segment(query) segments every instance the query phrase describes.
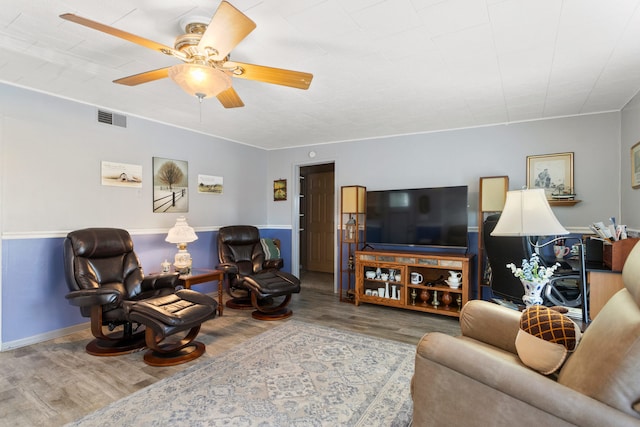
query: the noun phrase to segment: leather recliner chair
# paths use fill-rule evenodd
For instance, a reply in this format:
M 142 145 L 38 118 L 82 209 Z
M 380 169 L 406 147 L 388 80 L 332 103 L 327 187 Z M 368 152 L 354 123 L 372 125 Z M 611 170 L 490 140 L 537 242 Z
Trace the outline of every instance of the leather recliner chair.
M 255 226 L 238 225 L 223 227 L 219 230 L 217 239 L 219 262 L 217 269 L 224 271 L 231 299 L 227 301 L 226 306 L 230 308 L 241 309 L 255 309 L 251 316 L 260 320 L 278 320 L 291 316 L 292 312 L 287 306 L 291 299 L 293 293 L 300 293 L 300 280 L 292 274 L 280 270 L 283 266 L 283 259 L 265 259 L 265 254 L 260 239 L 259 231 Z M 282 299 L 279 304 L 273 302 L 278 298 Z
M 70 292 L 65 296 L 72 305 L 79 307 L 82 315 L 91 319 L 91 331 L 95 338 L 85 348 L 89 354 L 100 356 L 113 356 L 132 352 L 147 346 L 152 350 L 145 355 L 145 362 L 151 365 L 162 366 L 183 363 L 200 356 L 204 351 L 204 345 L 194 341 L 202 322 L 216 316 L 217 303 L 212 298 L 191 290 L 175 290 L 178 283 L 178 274 L 159 274 L 145 277 L 137 256 L 133 250 L 133 243 L 127 230 L 111 228 L 89 228 L 70 232 L 64 242 L 64 262 L 66 281 Z M 176 343 L 167 343 L 163 338 L 187 330 L 187 336 Z M 110 331 L 106 334 L 105 327 Z

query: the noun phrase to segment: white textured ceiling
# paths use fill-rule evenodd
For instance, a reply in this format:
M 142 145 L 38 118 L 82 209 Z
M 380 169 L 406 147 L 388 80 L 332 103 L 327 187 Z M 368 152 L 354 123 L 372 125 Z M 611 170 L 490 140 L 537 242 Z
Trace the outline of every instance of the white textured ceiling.
M 177 59 L 58 18 L 67 11 L 173 47 L 181 19 L 190 15 L 213 16 L 219 0 L 2 0 L 0 11 L 0 80 L 95 105 L 112 111 L 149 118 L 266 149 L 522 121 L 621 109 L 640 90 L 640 0 L 229 0 L 257 24 L 257 28 L 232 51 L 232 60 L 314 73 L 314 78 L 308 91 L 235 78 L 233 85 L 246 107 L 225 110 L 215 98 L 200 104 L 167 79 L 132 87 L 113 84 L 114 79 L 178 63 Z

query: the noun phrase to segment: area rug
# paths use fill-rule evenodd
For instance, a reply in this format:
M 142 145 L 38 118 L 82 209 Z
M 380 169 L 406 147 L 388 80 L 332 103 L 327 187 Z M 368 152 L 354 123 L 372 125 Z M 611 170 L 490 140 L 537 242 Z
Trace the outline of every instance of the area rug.
M 201 362 L 109 405 L 69 425 L 74 426 L 256 426 L 263 427 L 274 426 L 409 426 L 411 417 L 410 381 L 414 367 L 415 346 L 395 342 L 296 321 L 290 321 L 261 334 L 226 352 Z

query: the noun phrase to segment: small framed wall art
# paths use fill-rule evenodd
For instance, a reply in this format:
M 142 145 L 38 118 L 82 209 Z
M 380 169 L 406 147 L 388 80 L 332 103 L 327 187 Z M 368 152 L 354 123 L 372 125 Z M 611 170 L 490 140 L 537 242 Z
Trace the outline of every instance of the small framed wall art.
M 202 175 L 198 174 L 198 193 L 213 194 L 223 194 L 223 177 L 206 175 Z
M 287 199 L 287 180 L 285 179 L 274 180 L 273 190 L 274 192 L 274 201 L 286 201 Z
M 636 189 L 640 187 L 640 141 L 631 147 L 631 180 L 632 188 Z
M 527 186 L 529 189 L 540 188 L 544 189 L 547 199 L 551 199 L 553 195 L 566 195 L 574 193 L 574 182 L 573 153 L 571 152 L 551 154 L 527 156 Z
M 101 161 L 101 181 L 102 185 L 107 186 L 131 187 L 142 188 L 142 165 L 137 165 L 111 162 L 107 161 Z

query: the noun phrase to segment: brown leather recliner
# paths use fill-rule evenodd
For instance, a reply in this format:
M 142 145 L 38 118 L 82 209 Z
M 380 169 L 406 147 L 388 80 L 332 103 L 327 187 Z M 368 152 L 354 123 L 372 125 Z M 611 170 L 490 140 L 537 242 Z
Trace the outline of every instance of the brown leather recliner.
M 300 280 L 292 274 L 280 270 L 284 264 L 282 259 L 267 260 L 260 239 L 259 231 L 255 226 L 241 225 L 223 227 L 219 230 L 217 239 L 219 262 L 217 268 L 224 271 L 228 285 L 228 289 L 232 299 L 227 301 L 226 306 L 230 308 L 241 309 L 247 309 L 254 308 L 253 317 L 260 320 L 277 320 L 291 316 L 292 312 L 287 306 L 291 299 L 293 293 L 300 293 Z M 281 298 L 280 304 L 274 303 L 275 298 Z
M 113 356 L 131 352 L 148 346 L 152 351 L 145 355 L 145 362 L 154 365 L 172 365 L 194 359 L 204 352 L 204 345 L 193 341 L 199 331 L 201 323 L 216 316 L 217 303 L 208 296 L 189 290 L 175 290 L 178 283 L 178 274 L 159 274 L 145 277 L 137 256 L 133 250 L 133 243 L 127 230 L 111 228 L 89 228 L 70 232 L 64 242 L 64 263 L 66 280 L 70 291 L 66 296 L 71 304 L 79 307 L 83 316 L 91 318 L 91 330 L 95 338 L 85 347 L 89 354 L 100 356 Z M 165 343 L 164 337 L 188 330 L 187 336 L 176 343 Z M 105 333 L 104 326 L 111 332 Z

